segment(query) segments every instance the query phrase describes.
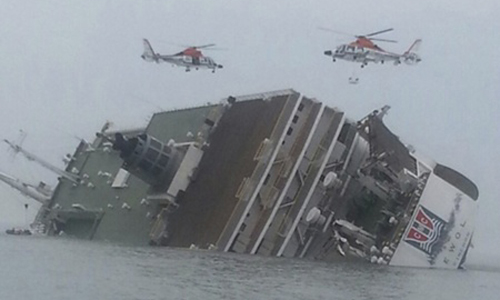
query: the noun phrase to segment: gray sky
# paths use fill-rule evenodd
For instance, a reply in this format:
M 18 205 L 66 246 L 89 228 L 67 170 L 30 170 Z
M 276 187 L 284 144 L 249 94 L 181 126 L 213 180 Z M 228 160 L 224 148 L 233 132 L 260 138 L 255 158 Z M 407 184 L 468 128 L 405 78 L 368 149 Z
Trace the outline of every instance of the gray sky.
M 476 252 L 488 252 L 492 246 L 500 246 L 499 190 L 497 181 L 500 177 L 500 103 L 500 40 L 498 15 L 500 2 L 496 0 L 452 1 L 407 1 L 385 0 L 366 6 L 367 2 L 283 0 L 235 1 L 136 1 L 29 1 L 3 0 L 0 11 L 0 55 L 2 59 L 0 71 L 0 114 L 1 138 L 17 140 L 20 128 L 29 134 L 23 146 L 62 168 L 61 159 L 65 153 L 73 152 L 78 142 L 75 136 L 91 139 L 106 120 L 112 120 L 117 128 L 143 126 L 154 112 L 218 101 L 227 96 L 291 88 L 343 110 L 352 118 L 359 118 L 387 103 L 393 107 L 385 121 L 395 133 L 430 157 L 463 173 L 475 182 L 480 190 L 480 204 L 475 240 Z M 357 65 L 341 61 L 333 64 L 322 52 L 350 39 L 316 29 L 319 25 L 360 35 L 394 26 L 395 30 L 380 37 L 400 40 L 398 44 L 379 44 L 388 50 L 403 53 L 416 38 L 423 38 L 421 52 L 423 60 L 418 66 L 370 65 L 362 71 Z M 204 52 L 225 67 L 215 74 L 201 71 L 188 73 L 167 64 L 156 65 L 141 60 L 142 38 L 148 38 L 156 52 L 173 53 L 183 49 L 172 44 L 197 44 L 214 43 L 229 50 Z M 5 145 L 0 148 L 0 170 L 33 182 L 44 180 L 55 185 L 55 176 L 21 157 L 12 158 Z M 24 224 L 24 203 L 30 203 L 29 219 L 35 215 L 37 204 L 1 183 L 0 223 Z M 360 85 L 349 85 L 346 79 L 354 73 L 360 77 Z

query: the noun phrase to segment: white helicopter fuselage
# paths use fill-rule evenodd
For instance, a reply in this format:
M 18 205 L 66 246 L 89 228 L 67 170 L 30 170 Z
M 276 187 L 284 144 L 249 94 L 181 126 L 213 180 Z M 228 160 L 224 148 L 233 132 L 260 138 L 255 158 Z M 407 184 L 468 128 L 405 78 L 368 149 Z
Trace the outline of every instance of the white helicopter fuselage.
M 367 47 L 363 47 L 352 45 L 345 44 L 347 45 L 342 45 L 336 48 L 335 51 L 325 51 L 324 55 L 332 56 L 333 60 L 340 59 L 352 62 L 357 62 L 362 64 L 362 67 L 366 65 L 370 62 L 376 63 L 393 62 L 396 66 L 402 62 L 411 65 L 415 64 L 421 61 L 420 57 L 414 52 L 410 52 L 408 51 L 402 54 L 393 53 L 381 50 L 373 49 Z
M 186 71 L 190 71 L 192 67 L 196 70 L 201 69 L 209 69 L 215 72 L 215 70 L 223 67 L 222 65 L 218 64 L 210 57 L 201 55 L 201 52 L 195 50 L 196 55 L 188 55 L 184 53 L 186 50 L 177 54 L 171 55 L 163 55 L 154 52 L 148 40 L 144 39 L 143 42 L 144 47 L 144 51 L 141 57 L 144 61 L 160 63 L 163 62 L 169 63 L 176 66 L 185 67 Z
M 213 70 L 219 68 L 219 65 L 214 62 L 214 60 L 209 57 L 204 56 L 202 57 L 194 57 L 186 55 L 159 55 L 159 62 L 165 62 L 182 67 L 199 69 L 202 68 L 211 69 Z
M 381 63 L 387 62 L 389 61 L 400 62 L 402 55 L 362 47 L 347 45 L 341 45 L 335 49 L 335 51 L 330 55 L 335 59 L 342 59 L 347 61 L 356 62 L 367 64 L 368 62 Z

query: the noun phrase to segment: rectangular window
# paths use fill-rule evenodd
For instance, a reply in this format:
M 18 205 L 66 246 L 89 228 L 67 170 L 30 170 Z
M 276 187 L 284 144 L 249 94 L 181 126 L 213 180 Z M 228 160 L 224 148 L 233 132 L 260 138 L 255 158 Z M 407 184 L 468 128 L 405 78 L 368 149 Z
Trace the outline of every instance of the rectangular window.
M 164 167 L 168 164 L 169 160 L 169 157 L 163 154 L 161 154 L 160 158 L 158 162 L 158 164 L 163 167 Z
M 211 127 L 213 127 L 215 125 L 214 121 L 211 120 L 207 118 L 205 120 L 205 124 L 206 124 Z
M 344 144 L 345 144 L 349 131 L 351 126 L 349 124 L 345 123 L 342 128 L 339 135 L 338 140 L 340 142 Z
M 151 169 L 152 165 L 152 163 L 147 161 L 148 160 L 143 160 L 141 161 L 140 161 L 138 166 L 141 168 L 145 171 L 149 171 Z
M 162 146 L 162 144 L 158 141 L 152 138 L 151 137 L 150 142 L 151 147 L 156 148 L 154 149 L 160 150 Z
M 295 115 L 292 121 L 293 123 L 297 123 L 297 122 L 299 118 L 299 116 L 297 115 Z
M 304 107 L 304 105 L 305 104 L 301 103 L 298 108 L 298 111 L 302 111 Z
M 287 135 L 291 135 L 293 131 L 293 128 L 291 127 L 290 126 L 287 132 Z
M 159 152 L 152 148 L 149 148 L 147 151 L 145 156 L 149 161 L 154 162 L 155 162 L 159 154 Z
M 154 166 L 151 171 L 152 174 L 156 176 L 159 176 L 162 172 L 163 170 L 159 167 L 158 166 Z

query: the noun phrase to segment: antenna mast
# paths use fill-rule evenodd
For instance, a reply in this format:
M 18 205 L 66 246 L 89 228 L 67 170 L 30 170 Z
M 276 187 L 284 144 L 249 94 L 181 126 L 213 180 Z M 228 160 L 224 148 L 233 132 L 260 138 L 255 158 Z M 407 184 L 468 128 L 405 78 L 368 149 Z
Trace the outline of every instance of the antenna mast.
M 31 153 L 26 150 L 19 145 L 16 144 L 6 139 L 3 140 L 16 152 L 14 153 L 22 153 L 28 160 L 37 162 L 38 163 L 42 166 L 67 179 L 73 182 L 74 183 L 78 183 L 80 179 L 78 175 L 71 173 L 65 171 L 51 164 Z

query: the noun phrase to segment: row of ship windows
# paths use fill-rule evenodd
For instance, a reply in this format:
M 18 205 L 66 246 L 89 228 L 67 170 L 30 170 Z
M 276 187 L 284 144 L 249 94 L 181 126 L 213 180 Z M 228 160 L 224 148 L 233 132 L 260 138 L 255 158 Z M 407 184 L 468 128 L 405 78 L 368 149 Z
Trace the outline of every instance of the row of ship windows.
M 292 123 L 296 124 L 298 122 L 299 118 L 299 116 L 298 115 L 294 115 L 293 120 L 292 118 Z M 289 136 L 292 134 L 293 130 L 294 129 L 290 126 L 288 129 L 286 134 Z M 302 111 L 304 107 L 304 105 L 305 104 L 301 103 L 298 108 L 298 111 Z M 285 140 L 283 140 L 282 143 L 283 146 L 285 144 Z

